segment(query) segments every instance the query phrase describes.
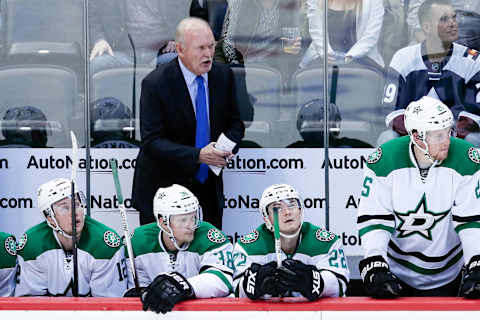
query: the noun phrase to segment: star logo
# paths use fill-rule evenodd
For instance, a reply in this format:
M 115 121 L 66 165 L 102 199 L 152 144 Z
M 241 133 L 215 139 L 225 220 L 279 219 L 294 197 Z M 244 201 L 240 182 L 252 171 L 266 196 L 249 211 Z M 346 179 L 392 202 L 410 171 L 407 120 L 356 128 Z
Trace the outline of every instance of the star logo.
M 395 211 L 393 212 L 400 221 L 397 230 L 399 233 L 398 238 L 405 238 L 417 234 L 428 240 L 432 241 L 432 231 L 438 222 L 447 216 L 451 209 L 438 213 L 428 210 L 428 207 L 425 192 L 414 210 L 403 213 Z
M 415 106 L 412 112 L 412 113 L 417 114 L 418 114 L 422 111 L 423 111 L 422 107 L 417 105 L 418 106 Z

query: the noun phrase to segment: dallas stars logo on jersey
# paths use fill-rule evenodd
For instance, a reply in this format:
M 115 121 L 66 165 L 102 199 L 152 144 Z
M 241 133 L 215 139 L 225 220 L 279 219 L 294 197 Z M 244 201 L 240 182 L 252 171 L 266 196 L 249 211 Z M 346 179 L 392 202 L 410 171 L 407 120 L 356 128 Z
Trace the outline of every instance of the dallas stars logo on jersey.
M 398 238 L 405 238 L 417 234 L 428 240 L 432 240 L 432 231 L 438 222 L 445 218 L 450 211 L 450 209 L 445 211 L 436 213 L 428 210 L 427 202 L 425 192 L 414 210 L 403 213 L 395 211 L 394 212 L 396 216 L 400 221 L 400 225 L 396 228 L 399 233 Z

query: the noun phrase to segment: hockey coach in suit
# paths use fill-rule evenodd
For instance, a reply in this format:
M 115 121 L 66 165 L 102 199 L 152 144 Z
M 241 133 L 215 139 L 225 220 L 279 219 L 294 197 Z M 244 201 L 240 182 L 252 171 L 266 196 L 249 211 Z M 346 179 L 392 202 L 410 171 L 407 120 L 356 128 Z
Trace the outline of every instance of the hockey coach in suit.
M 236 102 L 233 73 L 228 66 L 213 63 L 215 40 L 209 25 L 199 18 L 186 18 L 178 24 L 176 36 L 176 43 L 178 58 L 154 70 L 143 80 L 140 103 L 141 148 L 137 157 L 132 194 L 133 205 L 140 213 L 140 225 L 155 221 L 153 213 L 153 198 L 158 187 L 166 187 L 176 183 L 184 186 L 193 192 L 198 198 L 203 211 L 203 219 L 221 229 L 224 200 L 222 175 L 216 176 L 207 165 L 226 166 L 228 159 L 233 158 L 233 153 L 218 150 L 213 146 L 222 132 L 230 139 L 238 143 L 244 136 L 244 124 L 240 119 L 239 110 Z

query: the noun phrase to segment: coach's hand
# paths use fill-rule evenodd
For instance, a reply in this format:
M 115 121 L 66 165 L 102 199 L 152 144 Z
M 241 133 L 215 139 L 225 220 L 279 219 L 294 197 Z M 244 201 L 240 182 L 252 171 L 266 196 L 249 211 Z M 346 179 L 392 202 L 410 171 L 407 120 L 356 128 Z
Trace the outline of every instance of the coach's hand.
M 223 151 L 219 150 L 215 148 L 215 142 L 212 142 L 207 145 L 201 149 L 199 156 L 199 162 L 224 168 L 223 167 L 227 165 L 227 159 L 231 158 L 233 152 Z

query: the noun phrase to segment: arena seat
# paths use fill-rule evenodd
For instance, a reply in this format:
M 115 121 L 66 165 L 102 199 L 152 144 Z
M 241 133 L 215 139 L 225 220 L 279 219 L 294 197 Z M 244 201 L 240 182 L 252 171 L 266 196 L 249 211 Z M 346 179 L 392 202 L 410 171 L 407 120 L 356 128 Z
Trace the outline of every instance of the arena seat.
M 341 66 L 339 70 L 337 85 L 336 103 L 340 110 L 342 119 L 340 136 L 353 137 L 359 139 L 372 145 L 375 145 L 377 137 L 380 132 L 384 127 L 384 116 L 381 112 L 380 106 L 383 87 L 383 77 L 378 73 L 369 69 L 355 67 Z M 293 76 L 297 97 L 297 108 L 309 101 L 314 99 L 323 97 L 324 86 L 323 81 L 324 77 L 323 68 L 312 68 L 314 69 L 303 70 L 297 73 Z M 332 70 L 329 69 L 329 84 L 331 81 Z
M 132 110 L 132 102 L 133 72 L 133 68 L 126 67 L 103 70 L 96 73 L 91 77 L 90 86 L 90 101 L 95 101 L 100 98 L 107 97 L 115 97 Z M 135 139 L 140 140 L 140 129 L 138 120 L 140 113 L 140 107 L 141 81 L 154 69 L 151 67 L 136 67 L 136 83 L 135 87 L 136 103 L 136 117 L 137 118 Z
M 44 0 L 40 1 L 22 0 L 6 0 L 6 64 L 38 64 L 42 63 L 66 66 L 80 72 L 83 68 L 82 58 L 83 54 L 84 24 L 84 0 Z
M 72 118 L 78 99 L 78 86 L 77 77 L 74 71 L 65 67 L 37 65 L 19 65 L 0 68 L 0 114 L 3 114 L 7 109 L 12 107 L 29 105 L 36 106 L 44 112 L 48 121 L 51 134 L 48 138 L 48 142 L 47 146 L 54 147 L 70 147 L 70 139 L 68 133 L 70 127 L 68 119 Z
M 254 112 L 253 121 L 246 123 L 245 140 L 252 141 L 264 147 L 279 147 L 278 138 L 275 133 L 275 127 L 279 119 L 280 111 L 280 97 L 282 81 L 280 73 L 273 69 L 262 66 L 249 66 L 247 67 L 232 67 L 233 72 L 237 83 L 241 81 L 246 81 L 247 92 L 251 97 Z M 245 106 L 239 105 L 240 108 L 245 108 Z

